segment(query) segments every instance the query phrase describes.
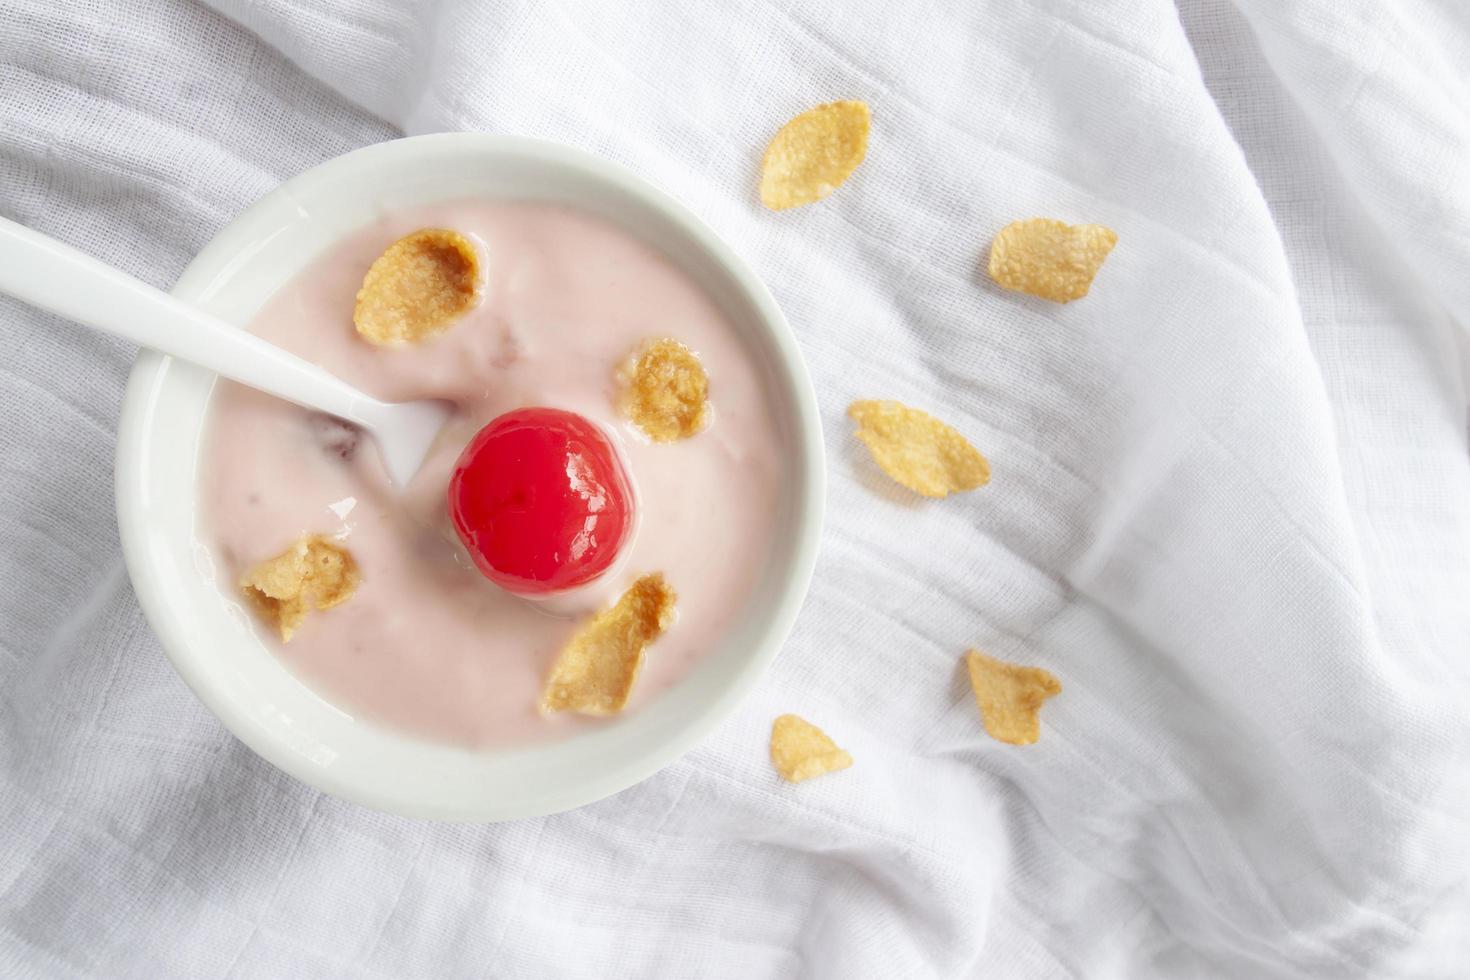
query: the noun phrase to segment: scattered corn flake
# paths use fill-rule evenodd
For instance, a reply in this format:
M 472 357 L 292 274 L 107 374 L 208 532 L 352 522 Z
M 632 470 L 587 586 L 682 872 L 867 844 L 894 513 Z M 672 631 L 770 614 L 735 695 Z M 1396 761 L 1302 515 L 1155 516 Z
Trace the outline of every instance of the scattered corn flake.
M 847 414 L 858 423 L 857 436 L 867 447 L 877 464 L 895 481 L 919 494 L 941 499 L 951 493 L 972 490 L 989 481 L 989 462 L 958 431 L 926 413 L 894 401 L 868 401 L 853 402 Z
M 1032 744 L 1038 740 L 1040 732 L 1039 711 L 1044 701 L 1061 692 L 1061 683 L 1046 670 L 1004 662 L 972 649 L 965 656 L 972 686 L 986 731 L 998 741 L 1016 745 Z
M 795 207 L 821 200 L 843 183 L 862 162 L 866 154 L 870 125 L 870 110 L 864 102 L 847 100 L 819 105 L 790 120 L 773 137 L 764 154 L 760 190 L 761 200 L 766 207 L 777 210 Z
M 682 343 L 669 338 L 647 340 L 620 368 L 621 408 L 624 414 L 655 442 L 668 442 L 690 437 L 702 430 L 708 422 L 708 377 L 696 354 Z
M 827 773 L 846 769 L 854 763 L 851 755 L 837 746 L 822 730 L 794 714 L 779 716 L 774 722 L 771 735 L 770 753 L 773 764 L 783 778 L 794 783 Z
M 282 642 L 288 642 L 309 612 L 329 609 L 349 599 L 361 581 L 358 568 L 350 553 L 333 541 L 320 535 L 304 535 L 284 552 L 253 567 L 240 580 L 241 590 L 260 616 L 278 629 Z
M 540 708 L 543 713 L 568 711 L 604 717 L 624 710 L 643 663 L 645 648 L 667 629 L 673 618 L 676 594 L 659 573 L 643 575 L 610 607 L 598 613 L 577 632 L 559 654 L 542 695 Z
M 359 335 L 373 344 L 384 345 L 423 341 L 441 332 L 479 300 L 480 260 L 475 246 L 464 236 L 452 230 L 430 228 L 419 230 L 394 242 L 370 267 L 357 294 L 354 321 Z
M 998 233 L 992 242 L 989 261 L 989 275 L 1002 287 L 1061 303 L 1085 297 L 1095 276 L 1117 241 L 1116 233 L 1105 226 L 1089 224 L 1072 226 L 1055 219 L 1035 218 L 1010 223 Z

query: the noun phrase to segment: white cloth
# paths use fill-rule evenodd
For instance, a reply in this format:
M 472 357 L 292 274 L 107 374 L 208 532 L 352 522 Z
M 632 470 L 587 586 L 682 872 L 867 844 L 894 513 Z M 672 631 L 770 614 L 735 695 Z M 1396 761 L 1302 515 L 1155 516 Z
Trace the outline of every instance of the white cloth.
M 321 796 L 252 757 L 195 701 L 164 660 L 131 595 L 116 544 L 109 460 L 130 349 L 0 298 L 0 975 L 8 977 L 1463 977 L 1470 951 L 1470 452 L 1466 448 L 1470 288 L 1470 6 L 1458 0 L 1080 0 L 553 3 L 357 0 L 132 0 L 128 4 L 0 0 L 0 211 L 164 286 L 229 217 L 281 179 L 342 151 L 401 133 L 463 128 L 552 136 L 626 163 L 691 204 L 765 275 L 796 328 L 819 390 L 831 470 L 829 523 L 811 597 L 778 664 L 738 714 L 682 761 L 620 796 L 563 816 L 498 826 L 439 825 L 387 817 Z M 919 504 L 881 479 L 850 436 L 843 408 L 855 397 L 893 397 L 931 410 L 968 433 L 993 461 L 993 483 L 970 496 Z M 821 205 L 777 215 L 756 204 L 756 162 L 768 136 L 795 111 L 832 98 L 866 99 L 875 119 L 869 160 Z M 1087 299 L 1061 307 L 999 291 L 980 271 L 990 235 L 1009 220 L 1038 214 L 1111 225 L 1121 239 Z M 959 661 L 968 646 L 1055 671 L 1066 690 L 1046 706 L 1040 744 L 1014 749 L 984 736 Z M 788 710 L 817 721 L 857 758 L 851 771 L 792 788 L 774 778 L 765 753 L 771 718 Z

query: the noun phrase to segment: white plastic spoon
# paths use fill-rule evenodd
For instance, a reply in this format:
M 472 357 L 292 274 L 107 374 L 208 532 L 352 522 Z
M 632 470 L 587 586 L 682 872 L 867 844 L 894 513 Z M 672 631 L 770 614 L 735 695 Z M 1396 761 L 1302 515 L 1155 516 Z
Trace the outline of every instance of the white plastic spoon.
M 76 249 L 0 217 L 0 291 L 93 328 L 205 368 L 240 383 L 358 425 L 375 439 L 391 479 L 399 487 L 406 485 L 419 468 L 451 410 L 445 403 L 433 401 L 387 403 L 365 394 L 317 366 L 221 320 L 211 316 Z

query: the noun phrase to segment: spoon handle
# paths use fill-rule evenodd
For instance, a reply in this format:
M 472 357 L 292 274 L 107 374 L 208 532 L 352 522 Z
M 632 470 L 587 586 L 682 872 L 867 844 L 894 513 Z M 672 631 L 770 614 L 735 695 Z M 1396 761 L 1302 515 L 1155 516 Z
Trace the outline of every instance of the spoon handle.
M 249 333 L 201 311 L 70 246 L 0 216 L 0 292 L 98 330 L 197 365 L 305 407 L 370 426 L 378 422 L 386 406 L 319 367 Z

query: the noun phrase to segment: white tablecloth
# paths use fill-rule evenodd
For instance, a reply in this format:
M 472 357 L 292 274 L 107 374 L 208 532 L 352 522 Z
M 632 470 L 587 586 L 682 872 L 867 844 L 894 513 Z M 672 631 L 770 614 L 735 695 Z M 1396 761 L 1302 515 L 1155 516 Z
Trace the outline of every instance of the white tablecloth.
M 765 275 L 796 328 L 820 393 L 831 469 L 830 516 L 812 595 L 778 664 L 737 715 L 676 766 L 611 800 L 557 817 L 499 826 L 438 825 L 388 817 L 320 796 L 253 757 L 195 701 L 164 660 L 131 595 L 115 535 L 110 458 L 130 349 L 0 298 L 0 975 L 8 977 L 1458 977 L 1470 961 L 1470 454 L 1467 450 L 1470 300 L 1470 7 L 1460 0 L 1093 0 L 504 3 L 275 0 L 0 0 L 0 211 L 165 286 L 219 227 L 277 181 L 341 151 L 401 134 L 461 128 L 552 136 L 627 164 L 691 204 Z M 965 430 L 993 461 L 991 486 L 945 503 L 919 503 L 885 484 L 855 445 L 842 411 L 854 397 L 893 397 L 931 410 Z M 870 157 L 851 182 L 819 206 L 777 215 L 756 204 L 756 165 L 767 137 L 795 111 L 835 97 L 869 101 L 875 122 Z M 1090 297 L 1063 308 L 1000 291 L 980 272 L 990 235 L 1009 220 L 1037 214 L 1107 224 L 1121 236 Z M 1040 744 L 1014 749 L 984 737 L 958 658 L 970 646 L 1053 670 L 1066 690 L 1046 707 Z M 817 721 L 857 758 L 853 770 L 794 788 L 777 781 L 765 756 L 771 718 L 788 710 Z

